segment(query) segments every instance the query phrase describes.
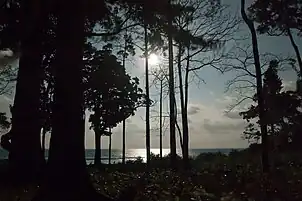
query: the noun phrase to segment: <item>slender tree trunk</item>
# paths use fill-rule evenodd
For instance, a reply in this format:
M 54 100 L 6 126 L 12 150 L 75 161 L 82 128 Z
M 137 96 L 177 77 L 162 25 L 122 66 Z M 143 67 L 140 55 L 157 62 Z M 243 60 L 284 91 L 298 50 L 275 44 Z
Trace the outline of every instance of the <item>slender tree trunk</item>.
M 97 167 L 98 166 L 101 164 L 101 138 L 100 121 L 100 104 L 99 100 L 96 100 L 95 102 L 95 106 L 94 113 L 96 121 L 94 126 L 95 138 L 95 150 L 94 163 Z
M 260 127 L 262 139 L 262 164 L 263 172 L 269 172 L 268 151 L 267 126 L 265 122 L 265 115 L 264 104 L 262 90 L 262 78 L 260 61 L 259 54 L 257 37 L 253 22 L 249 20 L 245 12 L 245 0 L 241 0 L 241 14 L 243 19 L 247 25 L 251 33 L 252 37 L 252 42 L 254 61 L 255 68 L 256 74 L 257 92 L 257 96 L 259 109 L 259 113 Z
M 123 151 L 122 149 L 122 164 L 125 164 L 126 152 L 126 138 L 125 140 L 126 136 L 126 122 L 124 119 L 122 123 L 123 135 L 123 137 L 122 141 L 123 139 L 122 145 L 123 143 L 122 147 Z
M 178 69 L 179 81 L 180 97 L 181 111 L 182 119 L 183 137 L 183 147 L 182 145 L 183 151 L 183 156 L 184 166 L 186 170 L 189 166 L 189 160 L 188 143 L 189 136 L 188 138 L 189 133 L 188 126 L 187 111 L 185 105 L 185 100 L 183 86 L 183 82 L 181 64 L 181 51 L 182 47 L 181 44 L 179 44 L 178 49 L 178 53 L 177 57 L 178 63 Z
M 300 52 L 298 47 L 294 40 L 294 39 L 291 32 L 290 28 L 288 28 L 287 31 L 287 33 L 289 37 L 291 43 L 294 49 L 297 59 L 299 67 L 299 72 L 300 72 L 298 76 L 299 76 L 300 80 L 301 79 L 302 73 L 302 61 Z
M 126 152 L 126 119 L 123 119 L 122 126 L 122 164 L 125 164 Z M 125 37 L 125 42 L 124 51 L 122 63 L 124 70 L 125 68 L 126 62 L 125 64 L 126 57 L 126 53 L 127 41 Z M 127 35 L 127 29 L 126 31 L 126 37 Z
M 112 146 L 112 137 L 110 133 L 109 138 L 109 151 L 108 164 L 111 164 L 111 160 Z M 110 131 L 111 133 L 111 128 Z
M 185 110 L 188 111 L 188 104 L 189 88 L 189 75 L 190 69 L 189 71 L 190 59 L 190 48 L 188 45 L 187 50 L 187 56 L 185 74 L 185 105 L 184 103 L 185 107 Z
M 181 130 L 177 120 L 177 114 L 178 116 L 177 109 L 177 105 L 175 96 L 174 95 L 174 99 L 175 111 L 176 111 L 175 114 L 175 120 L 176 118 L 175 125 L 179 135 L 179 140 L 181 148 L 182 153 L 182 157 L 184 154 L 183 139 Z
M 181 130 L 176 120 L 176 127 L 178 131 L 180 144 L 182 153 L 182 157 L 184 154 L 183 138 L 182 135 Z
M 160 112 L 160 159 L 162 159 L 163 155 L 162 151 L 163 147 L 163 140 L 162 125 L 163 127 L 162 122 L 162 110 L 163 94 L 163 79 L 161 79 L 160 82 L 160 110 L 159 108 Z
M 40 85 L 42 77 L 42 72 L 41 64 L 42 56 L 41 52 L 42 30 L 42 2 L 38 0 L 31 0 L 21 2 L 22 16 L 21 21 L 22 25 L 21 52 L 21 56 L 19 62 L 19 69 L 17 78 L 16 91 L 14 99 L 12 126 L 11 150 L 9 156 L 10 169 L 16 181 L 27 182 L 27 181 L 38 178 L 43 162 L 43 157 L 41 147 L 40 132 L 39 111 Z
M 146 104 L 146 149 L 147 165 L 149 165 L 150 161 L 150 156 L 151 152 L 150 147 L 150 105 L 149 86 L 149 78 L 148 59 L 148 35 L 147 30 L 147 26 L 146 22 L 144 26 L 145 42 L 145 68 L 146 86 L 146 99 L 147 97 Z
M 176 145 L 175 126 L 176 122 L 175 115 L 175 109 L 174 105 L 175 100 L 174 83 L 174 78 L 173 57 L 173 52 L 172 27 L 172 11 L 171 0 L 169 0 L 168 3 L 169 8 L 168 11 L 168 42 L 169 62 L 169 96 L 170 116 L 170 142 L 171 162 L 171 166 L 172 168 L 176 168 Z

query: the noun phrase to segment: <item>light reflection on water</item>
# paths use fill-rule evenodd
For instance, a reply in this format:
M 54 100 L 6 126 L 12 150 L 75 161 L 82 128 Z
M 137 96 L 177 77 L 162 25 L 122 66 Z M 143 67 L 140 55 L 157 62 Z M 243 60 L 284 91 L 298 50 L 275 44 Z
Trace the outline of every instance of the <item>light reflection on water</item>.
M 146 149 L 127 149 L 126 152 L 126 160 L 134 160 L 139 157 L 141 157 L 144 162 L 146 162 Z M 227 154 L 233 149 L 190 149 L 188 154 L 192 157 L 195 157 L 202 153 L 212 153 L 219 152 Z M 122 154 L 122 150 L 114 149 L 111 152 L 111 159 L 112 163 L 116 163 L 121 162 Z M 88 164 L 93 163 L 94 155 L 94 150 L 92 149 L 88 149 L 90 150 L 86 150 L 86 160 Z M 109 150 L 107 149 L 102 149 L 101 153 L 102 163 L 108 163 Z M 160 154 L 160 149 L 151 149 L 151 153 L 158 155 Z M 165 156 L 169 154 L 170 153 L 170 149 L 163 149 L 163 156 Z M 181 156 L 181 150 L 177 148 L 177 154 Z
M 146 162 L 146 149 L 127 149 L 126 152 L 126 160 L 134 160 L 139 157 L 141 157 L 144 162 Z M 189 155 L 193 157 L 194 157 L 202 153 L 203 153 L 212 152 L 210 153 L 219 152 L 227 154 L 233 149 L 190 149 L 189 151 Z M 111 154 L 111 159 L 112 163 L 116 163 L 121 162 L 122 154 L 122 150 L 116 149 L 112 149 Z M 87 164 L 93 163 L 95 150 L 93 149 L 86 149 L 86 158 Z M 102 163 L 108 163 L 109 150 L 107 149 L 102 149 L 101 152 Z M 0 148 L 0 160 L 3 159 L 7 159 L 8 157 L 8 152 Z M 151 153 L 158 155 L 160 154 L 160 149 L 151 149 Z M 170 149 L 163 149 L 163 156 L 167 155 L 170 153 Z M 177 154 L 181 156 L 181 150 L 177 148 Z M 46 150 L 46 155 L 45 153 L 46 159 L 48 155 L 47 151 L 49 150 Z M 242 149 L 237 149 L 240 150 Z

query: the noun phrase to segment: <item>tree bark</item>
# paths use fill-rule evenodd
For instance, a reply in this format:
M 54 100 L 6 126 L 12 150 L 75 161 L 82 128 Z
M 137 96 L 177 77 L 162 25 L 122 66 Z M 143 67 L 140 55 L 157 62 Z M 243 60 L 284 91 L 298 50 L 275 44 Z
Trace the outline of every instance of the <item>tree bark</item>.
M 38 0 L 29 0 L 21 3 L 22 13 L 23 17 L 22 22 L 21 55 L 19 62 L 19 69 L 17 78 L 16 91 L 14 99 L 12 126 L 11 150 L 9 156 L 10 169 L 16 181 L 27 182 L 38 177 L 39 176 L 43 161 L 43 157 L 41 147 L 40 135 L 39 108 L 40 86 L 43 71 L 41 67 L 42 53 L 41 43 L 42 37 L 42 3 Z
M 146 95 L 147 100 L 146 101 L 146 151 L 147 165 L 149 165 L 150 161 L 150 156 L 151 152 L 150 147 L 150 104 L 149 85 L 149 76 L 148 57 L 148 36 L 147 29 L 147 25 L 145 22 L 144 26 L 145 42 L 145 77 L 146 81 L 145 85 Z
M 173 57 L 173 52 L 172 27 L 172 9 L 171 0 L 169 0 L 168 3 L 168 42 L 169 62 L 169 97 L 170 117 L 170 148 L 171 166 L 172 168 L 176 168 L 176 145 L 175 126 L 176 122 L 175 115 L 175 109 L 174 104 L 175 100 L 174 83 L 174 78 Z
M 267 126 L 265 122 L 265 116 L 264 101 L 262 91 L 262 77 L 260 61 L 259 54 L 257 37 L 255 28 L 253 22 L 249 19 L 248 18 L 245 12 L 245 0 L 241 0 L 241 14 L 244 21 L 247 25 L 251 33 L 252 37 L 252 42 L 254 61 L 255 68 L 256 74 L 257 92 L 257 96 L 259 109 L 259 115 L 260 127 L 262 139 L 262 164 L 263 172 L 269 172 L 268 151 L 267 127 Z

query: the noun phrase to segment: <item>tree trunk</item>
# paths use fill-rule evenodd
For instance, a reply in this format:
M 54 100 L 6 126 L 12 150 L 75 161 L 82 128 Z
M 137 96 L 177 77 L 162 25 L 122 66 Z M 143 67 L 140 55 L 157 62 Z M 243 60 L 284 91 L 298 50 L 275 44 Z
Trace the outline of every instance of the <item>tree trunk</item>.
M 122 163 L 125 164 L 126 152 L 126 139 L 125 141 L 126 135 L 126 122 L 127 121 L 123 120 L 122 125 L 123 132 L 122 136 L 123 134 L 122 145 Z
M 83 66 L 84 24 L 83 1 L 76 1 L 67 0 L 58 2 L 58 8 L 57 43 L 57 48 L 55 64 L 55 88 L 53 114 L 52 119 L 53 123 L 52 132 L 50 143 L 49 157 L 46 178 L 34 200 L 53 201 L 96 200 L 97 195 L 90 183 L 88 174 L 86 170 L 85 151 L 85 122 L 83 104 L 82 70 Z M 109 200 L 99 194 L 101 200 Z
M 45 148 L 46 134 L 46 130 L 47 129 L 43 128 L 42 133 L 42 149 L 43 155 L 45 158 Z
M 176 121 L 175 116 L 175 109 L 174 104 L 175 100 L 174 83 L 174 78 L 173 57 L 173 52 L 172 27 L 172 9 L 171 0 L 169 0 L 168 5 L 169 6 L 168 11 L 168 42 L 169 62 L 169 97 L 170 117 L 170 142 L 171 166 L 172 168 L 176 168 L 176 146 L 175 125 Z
M 95 150 L 94 163 L 97 167 L 98 166 L 101 164 L 101 136 L 100 132 L 96 129 L 95 130 Z
M 271 124 L 271 135 L 274 136 L 275 134 L 274 124 Z
M 146 93 L 146 99 L 147 97 L 146 104 L 146 151 L 147 165 L 149 165 L 150 161 L 150 156 L 151 152 L 150 147 L 150 105 L 149 86 L 149 78 L 148 59 L 148 35 L 147 30 L 147 26 L 146 22 L 144 26 L 145 42 L 145 68 L 146 86 L 145 85 Z
M 22 14 L 23 16 L 22 21 L 21 56 L 19 62 L 19 69 L 17 78 L 16 91 L 14 99 L 12 126 L 11 132 L 12 134 L 11 145 L 11 149 L 9 156 L 10 169 L 16 181 L 27 182 L 27 181 L 38 178 L 43 162 L 43 157 L 41 147 L 40 135 L 39 108 L 40 86 L 42 75 L 41 61 L 42 57 L 41 51 L 42 15 L 43 11 L 41 11 L 42 7 L 41 2 L 37 0 L 21 2 Z
M 163 126 L 162 123 L 162 110 L 163 94 L 163 81 L 161 78 L 160 83 L 160 159 L 162 159 L 163 155 L 162 151 L 163 147 L 163 142 L 161 141 L 163 141 L 162 137 L 163 139 L 162 126 Z
M 123 119 L 122 126 L 122 164 L 125 164 L 126 152 L 126 119 Z M 125 37 L 124 40 L 125 38 L 124 51 L 122 63 L 124 70 L 125 68 L 126 62 L 125 64 L 126 56 L 127 41 Z M 126 34 L 124 35 L 127 35 L 127 31 L 126 29 Z
M 108 164 L 111 164 L 111 158 L 112 144 L 112 137 L 110 133 L 109 138 L 109 151 Z M 110 131 L 111 133 L 111 130 Z
M 185 106 L 185 100 L 183 87 L 181 63 L 181 51 L 182 47 L 179 43 L 178 49 L 178 53 L 177 57 L 178 63 L 178 70 L 179 80 L 180 98 L 181 110 L 182 120 L 183 138 L 182 144 L 183 154 L 183 160 L 185 169 L 187 169 L 189 166 L 189 156 L 188 145 L 189 141 L 188 131 L 189 133 L 188 127 L 188 123 L 187 112 Z
M 251 33 L 252 37 L 252 42 L 254 61 L 255 68 L 256 74 L 257 92 L 257 96 L 259 109 L 259 115 L 260 127 L 262 139 L 262 164 L 263 172 L 267 172 L 269 171 L 268 152 L 268 147 L 267 130 L 267 126 L 265 122 L 265 113 L 263 97 L 262 90 L 262 77 L 260 61 L 259 54 L 257 37 L 255 28 L 253 22 L 249 20 L 245 12 L 245 0 L 241 0 L 241 14 L 243 19 L 247 25 Z
M 288 28 L 287 31 L 287 33 L 290 39 L 290 41 L 293 47 L 298 61 L 299 69 L 299 75 L 298 75 L 301 80 L 302 72 L 302 61 L 300 52 L 298 47 L 294 40 L 294 39 L 291 32 L 290 28 Z

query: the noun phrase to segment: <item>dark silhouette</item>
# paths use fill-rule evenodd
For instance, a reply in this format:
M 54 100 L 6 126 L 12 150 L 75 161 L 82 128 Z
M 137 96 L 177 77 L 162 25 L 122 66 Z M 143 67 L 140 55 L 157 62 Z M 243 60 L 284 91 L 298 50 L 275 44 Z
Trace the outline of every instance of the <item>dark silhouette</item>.
M 301 66 L 298 44 L 293 39 L 293 34 L 301 32 L 300 2 L 286 0 L 275 2 L 255 1 L 249 9 L 250 13 L 246 15 L 245 0 L 241 1 L 241 15 L 250 32 L 253 54 L 249 55 L 241 46 L 241 40 L 234 45 L 247 57 L 242 60 L 240 55 L 224 54 L 224 45 L 233 40 L 238 21 L 228 18 L 227 7 L 217 0 L 205 1 L 140 0 L 74 1 L 44 1 L 40 0 L 22 1 L 0 1 L 0 61 L 3 49 L 13 50 L 15 58 L 19 58 L 18 76 L 14 80 L 7 64 L 4 71 L 0 70 L 0 96 L 7 92 L 6 82 L 14 86 L 13 81 L 17 81 L 11 121 L 0 111 L 0 130 L 6 132 L 1 138 L 1 146 L 9 152 L 9 161 L 3 160 L 0 164 L 0 200 L 20 199 L 37 201 L 56 200 L 122 201 L 145 200 L 278 200 L 301 200 L 301 144 L 302 137 L 301 84 L 298 79 L 296 91 L 285 90 L 278 70 L 286 67 L 278 59 L 269 57 L 269 65 L 260 61 L 262 52 L 258 50 L 257 31 L 261 33 L 288 35 L 296 53 L 297 64 Z M 235 82 L 247 81 L 251 83 L 254 105 L 239 114 L 249 123 L 243 135 L 247 139 L 263 140 L 260 145 L 253 144 L 247 149 L 209 153 L 200 153 L 195 157 L 189 157 L 190 134 L 190 114 L 189 85 L 195 76 L 202 81 L 199 70 L 205 67 L 212 67 L 221 72 L 228 65 L 243 71 L 252 79 L 247 80 L 239 73 Z M 146 139 L 147 165 L 142 158 L 126 161 L 126 119 L 133 115 L 139 107 L 146 107 Z M 160 152 L 159 157 L 151 153 L 151 123 L 153 102 L 150 98 L 154 82 L 149 74 L 152 70 L 148 60 L 150 53 L 160 53 L 164 57 L 160 72 L 155 77 L 160 82 L 159 99 L 159 140 Z M 126 66 L 139 48 L 145 61 L 145 93 L 140 87 L 139 78 L 128 75 Z M 94 165 L 87 166 L 85 156 L 85 120 L 89 121 L 95 133 L 95 146 Z M 112 134 L 117 135 L 113 128 L 122 122 L 122 164 L 113 164 Z M 170 135 L 170 154 L 163 157 L 163 117 L 169 117 Z M 101 140 L 102 136 L 109 136 L 109 164 L 101 164 Z M 48 161 L 44 157 L 46 136 L 49 132 L 51 136 Z M 182 151 L 182 158 L 176 154 L 176 131 Z M 169 97 L 169 108 L 164 107 L 165 96 Z M 235 63 L 227 64 L 231 57 L 237 59 Z M 290 64 L 296 67 L 294 60 L 290 58 Z M 165 109 L 169 110 L 169 116 L 164 115 Z M 261 23 L 256 30 L 254 22 Z M 165 79 L 169 90 L 164 89 Z
M 241 0 L 241 14 L 244 21 L 248 27 L 250 31 L 252 39 L 253 55 L 256 74 L 257 97 L 259 109 L 260 128 L 261 130 L 262 150 L 262 162 L 263 172 L 268 172 L 269 170 L 268 154 L 267 125 L 265 121 L 265 115 L 264 100 L 262 90 L 262 76 L 260 60 L 259 55 L 258 44 L 256 32 L 253 21 L 250 20 L 247 16 L 245 12 L 245 0 Z
M 85 85 L 85 104 L 88 109 L 94 112 L 89 119 L 95 132 L 95 141 L 96 145 L 95 160 L 95 164 L 100 165 L 100 155 L 101 157 L 100 148 L 101 144 L 100 139 L 102 135 L 111 135 L 108 129 L 114 127 L 125 119 L 134 114 L 135 111 L 140 104 L 140 103 L 144 102 L 145 95 L 142 93 L 142 89 L 138 87 L 140 81 L 136 78 L 131 78 L 126 72 L 124 67 L 118 62 L 116 57 L 111 53 L 111 49 L 105 49 L 102 51 L 93 50 L 94 59 L 86 61 L 86 78 L 87 82 Z M 98 81 L 102 79 L 102 83 Z
M 16 89 L 14 101 L 14 107 L 11 132 L 11 149 L 9 153 L 10 170 L 16 179 L 22 181 L 37 178 L 40 172 L 41 166 L 43 163 L 43 157 L 41 149 L 39 119 L 39 102 L 40 86 L 42 75 L 41 61 L 42 57 L 41 49 L 42 31 L 42 25 L 44 17 L 43 4 L 39 2 L 34 1 L 29 3 L 22 2 L 20 10 L 22 18 L 19 29 L 23 34 L 20 39 L 21 41 L 21 54 L 19 62 L 19 69 L 17 79 Z
M 293 35 L 296 31 L 299 36 L 302 32 L 301 14 L 302 10 L 301 6 L 301 2 L 297 1 L 284 0 L 278 1 L 272 1 L 270 0 L 266 1 L 256 0 L 249 8 L 249 10 L 252 15 L 254 20 L 259 23 L 257 29 L 261 34 L 265 33 L 271 36 L 275 36 L 286 35 L 288 36 L 293 47 L 297 58 L 299 69 L 299 78 L 301 78 L 302 66 L 302 61 L 300 51 L 298 46 L 294 39 Z
M 174 82 L 174 78 L 173 57 L 173 41 L 172 34 L 173 30 L 172 23 L 173 18 L 171 1 L 168 1 L 167 9 L 168 13 L 167 12 L 168 18 L 167 16 L 168 22 L 168 42 L 169 62 L 169 98 L 170 118 L 170 141 L 171 161 L 171 167 L 176 168 L 176 140 L 175 129 L 176 119 L 175 106 L 174 102 L 175 102 Z
M 291 138 L 291 144 L 295 146 L 296 142 L 297 143 L 295 139 L 289 136 L 290 131 L 288 130 L 296 125 L 292 120 L 294 116 L 299 116 L 298 105 L 299 107 L 299 102 L 297 97 L 294 92 L 288 91 L 282 92 L 282 81 L 278 75 L 278 70 L 277 70 L 279 66 L 277 61 L 273 60 L 270 64 L 267 70 L 265 71 L 263 81 L 264 82 L 262 91 L 264 99 L 264 104 L 266 115 L 265 122 L 269 127 L 268 134 L 270 135 L 270 139 L 274 141 L 276 146 L 270 148 L 272 149 L 279 148 L 288 149 L 289 138 Z M 254 123 L 250 123 L 250 120 L 259 117 L 259 109 L 258 105 L 252 105 L 248 110 L 240 113 L 241 116 L 249 122 L 249 123 L 244 132 L 244 137 L 249 140 L 253 140 L 258 141 L 261 137 L 260 133 Z M 254 101 L 257 102 L 257 97 L 258 96 L 254 95 Z M 257 125 L 261 122 L 257 121 Z M 289 122 L 293 123 L 289 126 Z

